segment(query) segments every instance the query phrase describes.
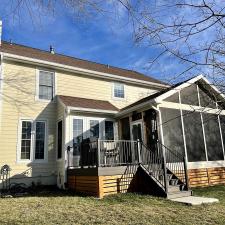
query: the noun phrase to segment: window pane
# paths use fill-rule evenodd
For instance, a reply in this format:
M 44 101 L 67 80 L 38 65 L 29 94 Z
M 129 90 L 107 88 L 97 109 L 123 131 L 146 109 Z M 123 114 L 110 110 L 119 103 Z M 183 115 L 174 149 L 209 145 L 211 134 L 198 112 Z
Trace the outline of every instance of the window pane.
M 81 142 L 83 138 L 83 120 L 81 119 L 74 119 L 73 122 L 73 135 L 74 143 L 81 143 Z
M 40 99 L 44 99 L 51 100 L 53 97 L 53 88 L 51 87 L 43 86 L 39 86 L 39 97 Z
M 62 157 L 62 121 L 60 121 L 58 122 L 57 131 L 57 155 L 58 159 Z
M 99 136 L 99 121 L 97 120 L 90 120 L 90 137 L 94 137 L 98 138 Z
M 114 84 L 114 97 L 123 98 L 124 98 L 124 85 L 122 84 Z
M 189 162 L 202 161 L 206 161 L 205 149 L 204 142 L 202 125 L 200 113 L 199 112 L 183 111 L 184 128 L 185 132 L 186 143 L 188 160 Z
M 114 133 L 113 122 L 111 121 L 105 121 L 105 139 L 108 140 L 114 140 Z
M 204 124 L 205 134 L 207 149 L 208 159 L 209 161 L 218 160 L 222 160 L 224 159 L 222 146 L 221 137 L 218 120 L 218 116 L 216 115 L 203 113 L 203 120 Z
M 20 154 L 21 159 L 30 159 L 31 143 L 31 129 L 32 123 L 29 121 L 22 121 L 22 126 L 21 143 L 21 156 Z
M 160 108 L 162 119 L 162 123 L 164 140 L 165 146 L 172 150 L 176 150 L 176 151 L 180 152 L 180 154 L 184 155 L 184 146 L 182 130 L 181 118 L 181 114 L 180 110 L 174 109 L 164 108 Z
M 197 89 L 197 85 L 195 84 L 193 84 L 181 90 L 181 103 L 184 104 L 199 106 L 198 94 Z
M 44 159 L 45 142 L 45 122 L 36 122 L 36 133 L 35 150 L 35 159 Z
M 40 71 L 39 76 L 39 84 L 42 85 L 49 86 L 53 86 L 53 73 L 46 72 L 42 71 Z

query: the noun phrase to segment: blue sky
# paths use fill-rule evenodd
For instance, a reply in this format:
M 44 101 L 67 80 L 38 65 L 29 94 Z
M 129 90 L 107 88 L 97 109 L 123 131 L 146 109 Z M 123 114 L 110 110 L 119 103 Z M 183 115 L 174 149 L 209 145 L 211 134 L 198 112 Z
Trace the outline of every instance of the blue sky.
M 53 45 L 57 53 L 64 54 L 101 63 L 139 71 L 157 78 L 164 80 L 172 75 L 176 74 L 177 63 L 166 58 L 164 60 L 162 65 L 156 65 L 150 69 L 149 64 L 150 59 L 156 55 L 159 50 L 155 48 L 151 48 L 135 44 L 133 39 L 132 30 L 125 19 L 123 22 L 100 17 L 98 18 L 90 18 L 86 20 L 79 20 L 74 18 L 72 14 L 62 7 L 58 5 L 54 14 L 51 12 L 47 12 L 40 15 L 34 13 L 30 17 L 28 10 L 21 9 L 21 12 L 14 14 L 11 13 L 11 9 L 6 0 L 1 0 L 0 11 L 0 17 L 3 21 L 3 39 L 8 40 L 12 39 L 13 42 L 26 45 L 45 50 L 49 50 L 49 45 Z

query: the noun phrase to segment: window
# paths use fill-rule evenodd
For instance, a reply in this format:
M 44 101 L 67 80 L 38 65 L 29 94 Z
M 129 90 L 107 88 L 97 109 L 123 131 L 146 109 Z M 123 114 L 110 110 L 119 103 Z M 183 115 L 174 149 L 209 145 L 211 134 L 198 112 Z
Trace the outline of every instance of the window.
M 83 119 L 74 119 L 73 122 L 73 137 L 74 143 L 81 143 L 83 138 Z
M 97 120 L 90 120 L 90 137 L 94 137 L 99 138 L 99 121 Z
M 45 141 L 45 122 L 36 122 L 36 132 L 35 149 L 35 159 L 44 159 Z
M 31 134 L 32 122 L 30 121 L 22 121 L 22 125 L 21 142 L 21 151 L 20 158 L 23 160 L 28 160 L 30 159 L 31 147 Z
M 57 127 L 57 157 L 59 160 L 62 156 L 62 121 L 59 121 Z
M 19 154 L 18 156 L 20 160 L 44 160 L 45 158 L 45 152 L 46 146 L 45 148 L 46 142 L 46 122 L 44 121 L 35 121 L 35 122 L 27 120 L 22 120 L 21 122 L 20 139 L 21 137 L 20 143 Z
M 114 140 L 114 130 L 113 125 L 114 125 L 113 121 L 105 121 L 105 139 L 108 140 Z
M 124 84 L 116 83 L 114 83 L 114 88 L 113 92 L 114 90 L 113 96 L 116 98 L 124 98 L 125 97 L 124 88 Z
M 52 100 L 54 95 L 54 73 L 52 72 L 43 71 L 39 71 L 39 90 L 38 95 L 39 99 L 50 100 Z

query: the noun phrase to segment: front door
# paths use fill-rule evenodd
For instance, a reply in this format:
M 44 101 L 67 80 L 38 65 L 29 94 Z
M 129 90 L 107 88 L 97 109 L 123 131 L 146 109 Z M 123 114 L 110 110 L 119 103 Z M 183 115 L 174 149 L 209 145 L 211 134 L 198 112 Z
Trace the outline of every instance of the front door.
M 131 125 L 132 136 L 132 140 L 136 141 L 137 140 L 143 141 L 143 135 L 142 122 L 140 121 L 136 122 L 133 122 Z

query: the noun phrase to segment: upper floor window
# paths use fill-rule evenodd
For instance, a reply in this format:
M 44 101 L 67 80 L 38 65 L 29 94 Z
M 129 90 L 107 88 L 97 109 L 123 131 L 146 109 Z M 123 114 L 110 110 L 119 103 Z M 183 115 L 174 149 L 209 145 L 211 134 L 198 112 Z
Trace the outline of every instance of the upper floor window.
M 41 99 L 48 100 L 52 100 L 54 96 L 54 72 L 42 71 L 41 69 L 39 72 L 39 78 L 38 76 L 39 81 L 38 94 L 38 98 Z
M 118 83 L 114 83 L 113 93 L 113 97 L 118 98 L 125 98 L 124 85 L 125 84 Z

